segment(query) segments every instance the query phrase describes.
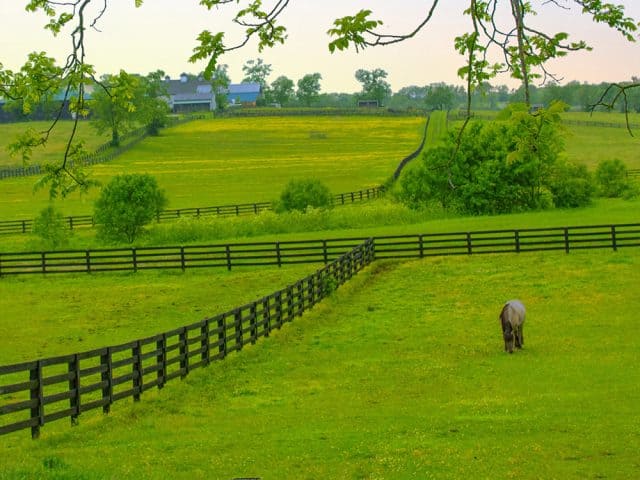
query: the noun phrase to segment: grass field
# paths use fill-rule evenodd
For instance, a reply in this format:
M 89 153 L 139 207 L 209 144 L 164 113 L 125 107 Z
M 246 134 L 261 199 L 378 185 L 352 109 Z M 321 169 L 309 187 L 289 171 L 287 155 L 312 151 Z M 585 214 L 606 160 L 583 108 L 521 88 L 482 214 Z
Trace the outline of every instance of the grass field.
M 16 140 L 17 136 L 30 128 L 38 132 L 46 130 L 50 127 L 50 123 L 42 121 L 6 123 L 0 124 L 0 169 L 9 166 L 23 166 L 22 158 L 10 155 L 7 147 Z M 38 164 L 58 162 L 65 149 L 73 125 L 72 121 L 61 121 L 51 135 L 47 146 L 34 149 L 29 163 Z M 99 136 L 87 121 L 82 121 L 77 133 L 77 140 L 84 141 L 87 152 L 92 152 L 99 146 L 109 141 L 110 137 L 105 134 Z
M 27 431 L 0 438 L 1 479 L 214 478 L 258 477 L 267 479 L 544 478 L 580 479 L 589 478 L 627 479 L 640 477 L 639 448 L 640 367 L 637 362 L 640 341 L 633 326 L 640 303 L 635 287 L 640 283 L 640 256 L 637 250 L 622 251 L 437 258 L 432 260 L 376 263 L 324 303 L 268 339 L 160 391 L 145 392 L 139 404 L 117 403 L 108 417 L 87 413 L 73 429 L 64 420 L 44 427 L 41 440 L 31 442 Z M 504 353 L 497 316 L 502 301 L 518 296 L 528 307 L 524 350 L 511 355 Z
M 162 136 L 147 139 L 114 161 L 93 167 L 93 178 L 105 183 L 114 175 L 124 173 L 150 173 L 156 177 L 160 186 L 166 190 L 171 208 L 178 208 L 269 201 L 276 199 L 287 182 L 293 178 L 315 177 L 323 181 L 336 193 L 363 189 L 379 185 L 389 178 L 400 161 L 419 146 L 425 122 L 421 118 L 334 117 L 263 117 L 195 121 L 162 131 Z M 0 219 L 32 218 L 47 204 L 47 194 L 43 191 L 31 194 L 35 177 L 0 181 Z M 87 196 L 70 198 L 59 207 L 68 215 L 92 213 L 96 189 Z

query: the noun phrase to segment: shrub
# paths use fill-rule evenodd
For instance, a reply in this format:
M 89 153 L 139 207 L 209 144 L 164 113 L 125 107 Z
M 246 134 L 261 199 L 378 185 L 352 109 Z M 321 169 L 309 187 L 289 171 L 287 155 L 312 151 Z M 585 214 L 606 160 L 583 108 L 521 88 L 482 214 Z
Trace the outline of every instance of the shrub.
M 53 250 L 67 246 L 71 235 L 71 231 L 62 214 L 50 205 L 42 210 L 34 220 L 33 229 L 33 233 L 41 239 L 45 248 Z
M 292 180 L 287 184 L 280 197 L 277 207 L 278 212 L 295 210 L 304 212 L 308 207 L 319 208 L 327 208 L 332 206 L 332 196 L 329 188 L 320 181 L 316 179 L 305 179 L 301 180 Z
M 95 218 L 98 225 L 98 235 L 106 241 L 124 241 L 131 243 L 140 235 L 144 226 L 148 223 L 166 206 L 167 202 L 164 191 L 159 188 L 154 177 L 147 174 L 116 175 L 103 189 L 95 204 Z
M 591 175 L 588 171 L 585 165 L 577 165 L 567 162 L 557 163 L 552 181 L 549 188 L 553 197 L 553 201 L 556 207 L 563 208 L 575 208 L 589 205 L 592 201 L 593 195 L 596 189 Z
M 598 186 L 599 194 L 604 197 L 611 198 L 617 198 L 625 196 L 626 192 L 632 187 L 627 174 L 627 169 L 624 163 L 617 158 L 612 160 L 604 160 L 599 163 L 596 170 L 596 178 Z

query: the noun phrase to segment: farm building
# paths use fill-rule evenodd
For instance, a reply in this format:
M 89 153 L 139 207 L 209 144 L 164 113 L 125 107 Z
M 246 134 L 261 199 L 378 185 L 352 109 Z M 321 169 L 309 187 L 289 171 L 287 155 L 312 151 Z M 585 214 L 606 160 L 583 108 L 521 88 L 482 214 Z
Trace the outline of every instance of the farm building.
M 255 106 L 258 98 L 261 92 L 261 86 L 257 83 L 242 83 L 240 84 L 230 84 L 227 93 L 228 102 L 232 105 L 238 105 Z
M 212 90 L 212 85 L 201 77 L 194 77 L 183 73 L 178 80 L 172 80 L 168 77 L 165 78 L 167 92 L 169 96 L 168 101 L 171 111 L 175 113 L 186 113 L 198 111 L 213 111 L 216 107 L 215 96 Z

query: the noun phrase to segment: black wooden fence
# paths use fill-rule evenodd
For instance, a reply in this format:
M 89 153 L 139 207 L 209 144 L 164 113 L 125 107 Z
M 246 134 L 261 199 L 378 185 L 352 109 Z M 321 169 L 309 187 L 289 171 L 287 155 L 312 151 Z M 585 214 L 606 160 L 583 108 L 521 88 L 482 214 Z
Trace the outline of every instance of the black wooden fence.
M 265 211 L 273 210 L 273 204 L 269 202 L 202 207 L 192 207 L 180 209 L 169 209 L 161 211 L 156 217 L 156 222 L 170 221 L 185 217 L 224 216 L 236 216 L 256 214 Z M 339 206 L 363 202 L 378 198 L 385 192 L 385 186 L 378 186 L 356 191 L 337 194 L 333 196 L 333 206 Z M 0 234 L 26 234 L 31 232 L 33 227 L 33 219 L 0 221 Z M 64 218 L 65 223 L 71 230 L 79 228 L 94 227 L 96 223 L 92 215 L 77 215 Z
M 335 288 L 348 280 L 374 259 L 374 242 L 367 240 L 321 269 L 299 281 L 258 300 L 196 323 L 121 345 L 106 347 L 90 351 L 32 361 L 0 367 L 0 435 L 30 428 L 33 439 L 38 437 L 42 426 L 55 420 L 69 417 L 74 425 L 81 413 L 100 408 L 107 414 L 114 402 L 131 396 L 137 402 L 143 392 L 154 387 L 161 388 L 169 381 L 178 377 L 183 378 L 193 369 L 206 366 L 212 361 L 224 359 L 228 354 L 258 340 L 311 308 Z
M 364 238 L 344 238 L 299 241 L 219 244 L 207 245 L 151 247 L 35 252 L 0 253 L 0 276 L 30 274 L 92 273 L 114 271 L 136 271 L 158 269 L 231 268 L 312 263 L 329 263 L 364 240 Z M 375 237 L 376 258 L 421 258 L 429 256 L 512 253 L 559 250 L 567 252 L 586 249 L 613 249 L 640 246 L 640 224 L 586 226 L 423 234 Z

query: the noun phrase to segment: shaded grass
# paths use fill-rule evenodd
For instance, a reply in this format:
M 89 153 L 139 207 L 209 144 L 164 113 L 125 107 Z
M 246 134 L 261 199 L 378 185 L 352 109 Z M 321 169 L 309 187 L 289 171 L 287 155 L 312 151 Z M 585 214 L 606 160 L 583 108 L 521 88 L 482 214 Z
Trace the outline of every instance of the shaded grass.
M 184 382 L 169 386 L 160 393 L 146 391 L 140 404 L 118 404 L 109 417 L 87 414 L 73 430 L 64 422 L 45 426 L 42 439 L 32 443 L 27 434 L 0 437 L 0 446 L 5 454 L 0 478 L 229 478 L 254 476 L 266 479 L 295 478 L 636 478 L 640 473 L 637 451 L 640 446 L 638 412 L 640 370 L 636 362 L 640 339 L 629 331 L 640 304 L 633 287 L 640 282 L 640 257 L 636 249 L 623 252 L 454 257 L 399 263 L 381 262 L 363 272 L 328 301 L 272 337 L 204 370 L 193 371 Z M 520 296 L 528 308 L 524 350 L 510 356 L 503 352 L 497 315 L 503 300 Z

